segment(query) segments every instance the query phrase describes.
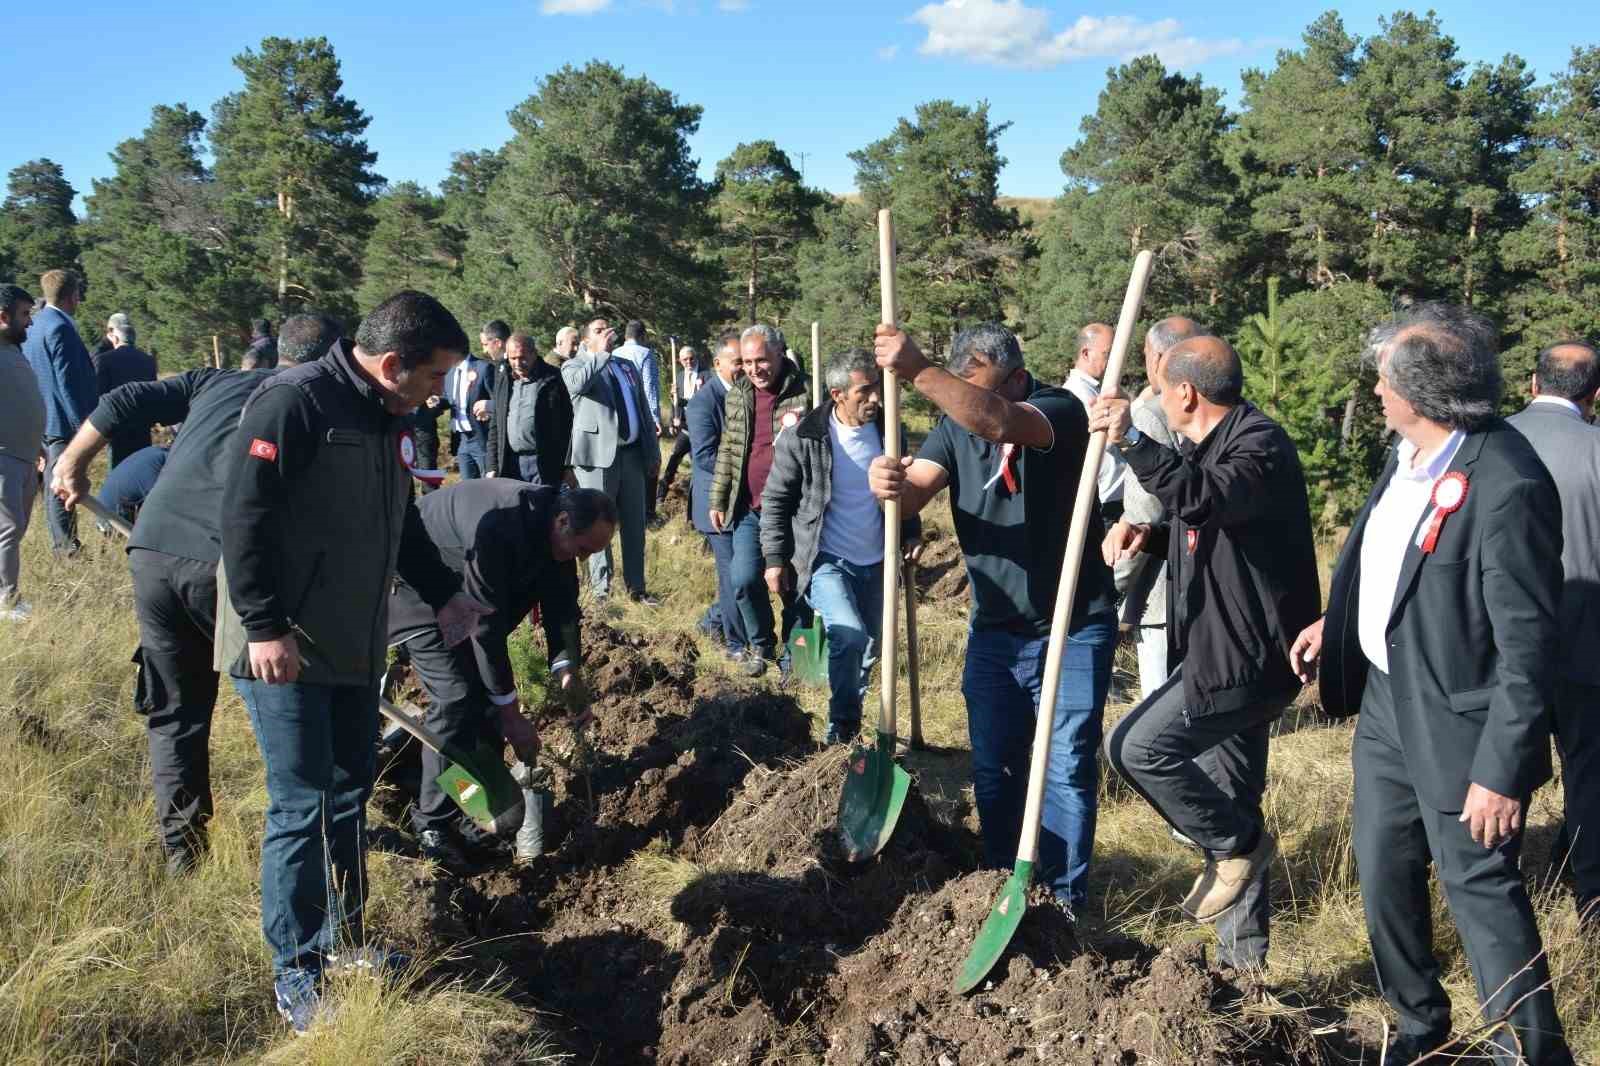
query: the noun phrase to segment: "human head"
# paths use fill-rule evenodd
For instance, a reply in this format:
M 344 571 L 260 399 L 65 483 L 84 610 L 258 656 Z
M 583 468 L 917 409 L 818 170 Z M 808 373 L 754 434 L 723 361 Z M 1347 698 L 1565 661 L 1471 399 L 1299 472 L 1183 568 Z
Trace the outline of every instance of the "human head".
M 618 512 L 615 502 L 601 490 L 588 488 L 563 489 L 558 496 L 550 534 L 551 554 L 556 561 L 564 562 L 603 551 L 613 537 L 618 521 Z
M 1386 427 L 1421 447 L 1419 434 L 1426 435 L 1427 428 L 1475 430 L 1494 416 L 1502 390 L 1497 335 L 1488 320 L 1464 307 L 1437 302 L 1421 304 L 1372 332 L 1365 359 L 1375 366 L 1379 377 L 1373 391 L 1383 404 Z
M 769 325 L 758 323 L 744 329 L 740 336 L 741 363 L 745 374 L 756 388 L 771 390 L 779 378 L 785 356 L 785 346 L 781 332 Z
M 625 324 L 624 336 L 626 341 L 642 344 L 645 338 L 645 327 L 641 320 L 630 320 Z
M 1170 316 L 1155 323 L 1146 333 L 1143 350 L 1146 378 L 1153 391 L 1160 392 L 1160 366 L 1168 351 L 1180 342 L 1206 333 L 1206 329 L 1193 319 L 1183 316 Z
M 727 330 L 720 335 L 713 359 L 713 369 L 726 384 L 730 385 L 743 374 L 740 334 L 738 330 Z
M 1078 333 L 1076 339 L 1076 369 L 1098 381 L 1106 372 L 1113 336 L 1111 326 L 1099 322 L 1086 325 Z
M 272 336 L 272 329 L 271 322 L 265 318 L 256 318 L 251 320 L 252 335 L 252 339 L 269 338 Z
M 54 269 L 44 273 L 40 278 L 41 292 L 47 304 L 68 314 L 74 314 L 81 299 L 82 290 L 81 281 L 72 270 Z
M 612 346 L 615 342 L 615 333 L 611 328 L 607 319 L 602 317 L 591 320 L 588 324 L 585 334 L 585 346 L 592 355 L 610 351 Z
M 679 349 L 678 356 L 678 361 L 680 366 L 685 369 L 695 369 L 698 365 L 699 360 L 696 350 L 689 346 L 685 345 Z
M 281 326 L 278 341 L 278 359 L 286 365 L 297 365 L 314 361 L 322 357 L 343 332 L 341 324 L 331 316 L 308 313 L 291 316 Z
M 468 353 L 468 338 L 453 315 L 433 296 L 408 289 L 384 300 L 362 320 L 355 337 L 355 359 L 385 395 L 385 406 L 392 414 L 406 414 L 423 404 L 430 395 L 442 395 L 445 374 Z
M 120 311 L 111 315 L 108 319 L 106 329 L 106 336 L 116 345 L 133 345 L 136 341 L 136 331 L 128 315 Z
M 1556 396 L 1572 401 L 1582 409 L 1592 408 L 1597 390 L 1600 386 L 1600 357 L 1594 347 L 1584 341 L 1565 341 L 1548 347 L 1539 353 L 1535 372 L 1532 378 L 1531 391 L 1534 396 Z
M 554 353 L 562 362 L 572 357 L 578 341 L 579 332 L 575 326 L 562 326 L 556 333 Z
M 1203 440 L 1217 422 L 1242 401 L 1243 375 L 1241 362 L 1231 346 L 1220 338 L 1202 335 L 1181 341 L 1168 350 L 1160 368 L 1159 403 L 1172 431 L 1198 443 Z
M 876 420 L 881 410 L 882 393 L 881 374 L 872 353 L 861 349 L 848 349 L 834 355 L 828 360 L 825 378 L 839 421 L 848 426 L 860 426 Z
M 976 325 L 960 331 L 953 341 L 947 367 L 950 373 L 976 386 L 997 392 L 1009 399 L 1020 399 L 1024 394 L 1027 380 L 1022 351 L 1015 335 L 1003 325 L 991 322 Z
M 14 345 L 21 345 L 25 339 L 30 325 L 34 299 L 27 291 L 14 284 L 2 284 L 0 288 L 0 339 Z
M 507 340 L 505 350 L 505 361 L 517 378 L 526 379 L 530 375 L 533 364 L 538 358 L 535 342 L 532 337 L 524 333 L 515 333 Z
M 484 324 L 479 333 L 480 347 L 487 359 L 492 362 L 499 362 L 504 354 L 506 343 L 511 334 L 510 326 L 502 320 L 496 319 Z

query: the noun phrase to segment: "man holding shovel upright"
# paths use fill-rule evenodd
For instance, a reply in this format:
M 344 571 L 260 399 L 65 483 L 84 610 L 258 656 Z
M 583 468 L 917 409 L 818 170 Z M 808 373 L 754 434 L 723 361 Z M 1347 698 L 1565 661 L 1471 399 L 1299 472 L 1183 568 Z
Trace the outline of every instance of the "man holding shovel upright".
M 460 580 L 429 540 L 411 496 L 415 451 L 409 416 L 428 396 L 442 392 L 445 374 L 465 355 L 468 340 L 456 319 L 431 295 L 405 290 L 379 304 L 362 322 L 353 345 L 341 340 L 322 359 L 271 376 L 248 401 L 232 444 L 233 457 L 222 499 L 222 555 L 228 595 L 219 599 L 217 649 L 246 705 L 265 765 L 268 801 L 262 848 L 262 924 L 273 958 L 277 1009 L 298 1034 L 310 1030 L 319 1012 L 321 975 L 328 966 L 380 967 L 389 957 L 364 946 L 363 912 L 367 889 L 365 811 L 375 772 L 380 674 L 386 661 L 388 592 L 397 572 L 436 609 L 445 644 L 460 643 L 488 609 L 458 592 Z
M 1167 424 L 1183 441 L 1178 449 L 1166 447 L 1131 425 L 1129 401 L 1123 396 L 1100 396 L 1090 407 L 1090 431 L 1105 430 L 1141 486 L 1160 501 L 1165 517 L 1152 524 L 1117 522 L 1103 544 L 1106 563 L 1116 565 L 1143 551 L 1167 562 L 1169 663 L 1177 664 L 1167 679 L 1113 727 L 1106 744 L 1108 760 L 1170 825 L 1202 849 L 1206 863 L 1182 906 L 1194 921 L 1217 924 L 1220 963 L 1237 967 L 1264 966 L 1268 947 L 1269 868 L 1277 847 L 1263 817 L 1270 726 L 1302 688 L 1289 659 L 1290 642 L 1320 611 L 1320 590 L 1304 475 L 1294 445 L 1281 427 L 1241 397 L 1244 375 L 1233 348 L 1217 337 L 1197 336 L 1173 346 L 1157 368 L 1157 398 Z
M 461 577 L 463 592 L 494 611 L 479 618 L 469 640 L 451 648 L 443 639 L 435 613 L 411 584 L 399 578 L 390 597 L 389 643 L 403 646 L 430 701 L 424 725 L 455 747 L 474 750 L 485 740 L 497 748 L 503 738 L 530 767 L 540 750 L 537 734 L 522 713 L 506 641 L 510 634 L 536 606 L 546 635 L 551 678 L 568 691 L 576 685 L 580 650 L 568 644 L 576 641 L 579 616 L 576 558 L 602 549 L 611 539 L 617 523 L 617 506 L 598 489 L 558 490 L 504 478 L 465 481 L 425 497 L 418 506 L 425 529 L 447 565 Z M 459 811 L 434 779 L 450 764 L 445 756 L 424 747 L 420 794 L 412 818 L 423 855 L 456 874 L 471 874 L 479 869 L 463 845 L 484 840 L 478 828 L 459 819 Z
M 971 580 L 973 602 L 963 686 L 973 758 L 974 788 L 987 867 L 1009 869 L 1016 857 L 1024 812 L 1034 717 L 1042 703 L 1054 718 L 1043 817 L 1039 870 L 1068 914 L 1085 904 L 1097 806 L 1098 750 L 1116 628 L 1111 573 L 1091 537 L 1086 543 L 1058 691 L 1044 700 L 1040 691 L 1056 595 L 1078 481 L 1089 440 L 1085 408 L 1070 393 L 1038 381 L 1025 369 L 1019 343 L 1010 331 L 992 322 L 964 330 L 955 339 L 947 370 L 931 365 L 908 336 L 888 324 L 877 327 L 876 362 L 911 383 L 945 413 L 914 459 L 876 458 L 868 476 L 879 499 L 900 499 L 904 515 L 914 515 L 948 485 L 954 522 Z M 1091 528 L 1100 528 L 1097 504 Z

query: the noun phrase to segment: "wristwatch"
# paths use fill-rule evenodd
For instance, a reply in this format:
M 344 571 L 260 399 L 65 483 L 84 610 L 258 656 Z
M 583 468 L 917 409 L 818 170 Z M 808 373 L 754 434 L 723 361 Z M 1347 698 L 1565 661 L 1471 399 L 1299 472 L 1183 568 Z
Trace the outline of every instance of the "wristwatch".
M 1128 448 L 1135 447 L 1143 440 L 1143 434 L 1134 426 L 1130 425 L 1123 435 L 1119 443 L 1119 447 Z

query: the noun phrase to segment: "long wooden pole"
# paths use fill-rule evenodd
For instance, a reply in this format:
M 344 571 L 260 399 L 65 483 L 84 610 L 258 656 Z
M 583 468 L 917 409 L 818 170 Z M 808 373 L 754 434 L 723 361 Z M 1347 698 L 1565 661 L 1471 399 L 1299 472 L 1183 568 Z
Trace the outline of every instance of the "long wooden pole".
M 820 350 L 820 322 L 814 321 L 811 325 L 812 393 L 813 391 L 813 407 L 820 407 L 822 403 L 822 358 Z
M 679 408 L 678 404 L 680 369 L 678 365 L 678 348 L 675 336 L 670 338 L 671 352 L 671 408 L 667 423 L 673 435 L 677 432 L 676 420 L 678 416 Z
M 220 352 L 219 335 L 213 335 L 213 349 L 214 367 L 221 370 L 222 362 Z
M 1053 728 L 1056 696 L 1060 683 L 1061 665 L 1081 568 L 1083 552 L 1097 488 L 1099 467 L 1107 445 L 1107 433 L 1102 430 L 1091 435 L 1079 479 L 1057 594 L 1041 686 L 1018 857 L 1019 861 L 1036 861 L 1046 770 Z M 1103 395 L 1115 395 L 1133 331 L 1154 260 L 1148 250 L 1138 253 L 1120 315 L 1102 385 Z
M 884 501 L 884 539 L 882 615 L 880 634 L 882 647 L 879 733 L 891 737 L 896 733 L 896 697 L 898 654 L 898 587 L 900 547 L 900 500 L 892 499 Z M 897 317 L 895 274 L 895 241 L 891 210 L 882 208 L 878 215 L 881 306 L 881 321 L 894 327 Z M 898 461 L 901 456 L 901 418 L 897 375 L 891 370 L 883 375 L 884 421 L 884 450 L 891 460 Z

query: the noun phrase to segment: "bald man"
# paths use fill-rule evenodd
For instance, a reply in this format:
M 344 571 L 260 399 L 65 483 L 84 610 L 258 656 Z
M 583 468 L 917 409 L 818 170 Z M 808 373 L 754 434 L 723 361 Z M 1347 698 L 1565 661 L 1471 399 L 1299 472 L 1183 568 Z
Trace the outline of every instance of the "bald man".
M 1134 630 L 1142 698 L 1148 698 L 1168 676 L 1166 566 L 1163 560 L 1142 553 L 1115 565 L 1114 574 L 1117 590 L 1124 597 L 1121 609 L 1121 626 Z M 1172 316 L 1156 322 L 1147 332 L 1142 349 L 1148 385 L 1131 407 L 1131 422 L 1140 432 L 1165 447 L 1176 450 L 1179 446 L 1178 436 L 1169 427 L 1158 399 L 1160 368 L 1168 352 L 1180 342 L 1207 332 L 1197 321 L 1181 316 Z M 1123 487 L 1124 519 L 1131 524 L 1157 524 L 1167 513 L 1160 500 L 1141 486 L 1136 477 L 1124 477 Z
M 1560 634 L 1554 727 L 1564 768 L 1567 846 L 1559 849 L 1558 859 L 1569 864 L 1575 881 L 1580 918 L 1600 926 L 1600 727 L 1594 709 L 1600 706 L 1600 660 L 1593 652 L 1600 643 L 1600 609 L 1593 594 L 1600 585 L 1600 429 L 1590 424 L 1600 380 L 1600 360 L 1594 347 L 1584 342 L 1556 344 L 1540 353 L 1530 388 L 1533 402 L 1508 420 L 1532 445 L 1556 484 L 1561 503 L 1563 586 L 1559 610 Z
M 1090 323 L 1079 331 L 1076 338 L 1076 362 L 1063 384 L 1064 388 L 1077 398 L 1087 411 L 1101 394 L 1101 383 L 1107 368 L 1114 334 L 1111 327 L 1103 323 Z M 1107 449 L 1099 469 L 1098 492 L 1103 519 L 1108 523 L 1116 521 L 1122 514 L 1126 465 L 1113 449 Z
M 1160 500 L 1166 514 L 1154 524 L 1117 523 L 1107 534 L 1102 549 L 1111 566 L 1141 552 L 1166 556 L 1169 582 L 1167 639 L 1173 674 L 1111 729 L 1105 745 L 1109 761 L 1170 825 L 1202 849 L 1206 863 L 1182 906 L 1194 921 L 1217 924 L 1219 962 L 1241 968 L 1263 966 L 1268 946 L 1269 868 L 1277 847 L 1262 814 L 1270 727 L 1302 687 L 1288 655 L 1293 639 L 1320 613 L 1320 590 L 1305 480 L 1294 445 L 1283 429 L 1242 397 L 1243 374 L 1237 354 L 1220 338 L 1201 335 L 1174 345 L 1157 368 L 1158 401 L 1172 431 L 1184 441 L 1180 449 L 1166 447 L 1133 427 L 1126 398 L 1102 395 L 1091 408 L 1090 431 L 1106 430 L 1142 487 Z

